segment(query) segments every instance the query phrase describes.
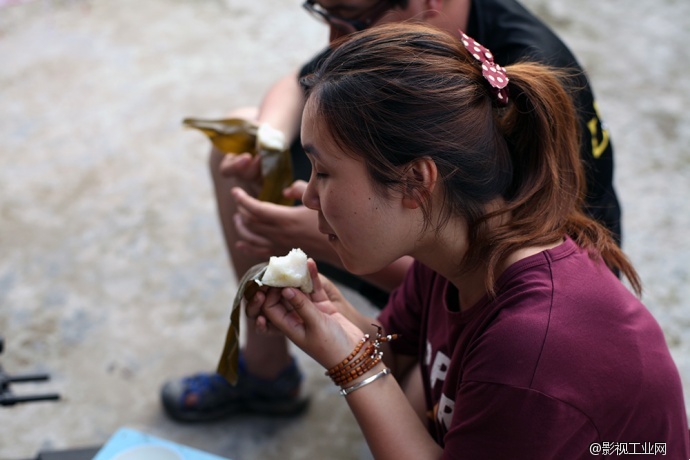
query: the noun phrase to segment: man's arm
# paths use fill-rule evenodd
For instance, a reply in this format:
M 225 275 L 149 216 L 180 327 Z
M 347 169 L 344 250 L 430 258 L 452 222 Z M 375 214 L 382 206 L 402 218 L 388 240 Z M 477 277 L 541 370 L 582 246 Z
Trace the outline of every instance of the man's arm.
M 260 123 L 267 123 L 274 128 L 283 132 L 289 144 L 297 137 L 300 127 L 302 112 L 304 107 L 305 101 L 304 93 L 298 82 L 298 71 L 293 71 L 276 82 L 267 92 L 259 107 L 259 112 L 257 118 Z

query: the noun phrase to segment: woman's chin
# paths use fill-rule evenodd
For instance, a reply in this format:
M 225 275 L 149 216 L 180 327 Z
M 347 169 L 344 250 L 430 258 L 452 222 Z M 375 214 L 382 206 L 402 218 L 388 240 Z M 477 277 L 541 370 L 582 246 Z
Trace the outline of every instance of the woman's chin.
M 371 261 L 367 261 L 357 258 L 345 258 L 339 254 L 341 262 L 346 270 L 352 274 L 358 276 L 363 276 L 372 274 L 377 272 L 383 269 L 385 267 L 374 266 Z
M 370 251 L 349 251 L 336 236 L 331 234 L 329 237 L 329 241 L 339 258 L 344 268 L 353 275 L 362 276 L 373 274 L 383 269 L 387 265 L 381 266 L 373 261 L 369 252 Z

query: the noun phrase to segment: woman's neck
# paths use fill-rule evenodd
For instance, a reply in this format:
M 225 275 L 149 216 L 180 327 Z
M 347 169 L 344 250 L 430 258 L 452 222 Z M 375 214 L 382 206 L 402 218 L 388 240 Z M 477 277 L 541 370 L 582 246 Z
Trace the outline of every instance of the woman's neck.
M 419 261 L 450 281 L 458 290 L 460 294 L 459 298 L 461 311 L 470 308 L 486 294 L 485 283 L 485 271 L 483 267 L 468 271 L 464 269 L 461 263 L 467 251 L 467 228 L 463 220 L 452 218 L 441 229 L 429 228 L 423 237 L 419 239 L 412 256 Z
M 466 253 L 468 245 L 467 239 L 468 233 L 466 226 L 455 219 L 451 219 L 441 230 L 429 229 L 425 238 L 420 239 L 420 243 L 412 256 L 447 279 L 458 289 L 460 310 L 465 311 L 473 306 L 483 298 L 487 293 L 485 280 L 487 267 L 483 264 L 470 270 L 462 266 L 461 262 Z M 507 254 L 495 269 L 494 280 L 498 279 L 508 267 L 521 260 L 543 251 L 557 246 L 564 241 L 560 240 L 550 244 L 522 248 Z

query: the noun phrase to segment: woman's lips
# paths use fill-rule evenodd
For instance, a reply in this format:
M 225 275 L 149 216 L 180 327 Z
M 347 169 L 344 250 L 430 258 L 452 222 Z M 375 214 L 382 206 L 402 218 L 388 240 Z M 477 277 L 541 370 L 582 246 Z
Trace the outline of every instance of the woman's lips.
M 333 241 L 337 240 L 337 237 L 328 226 L 323 223 L 320 222 L 318 228 L 320 233 L 324 234 L 328 236 L 329 241 Z
M 319 231 L 323 234 L 327 235 L 329 241 L 335 241 L 337 238 L 335 234 L 328 230 L 321 228 L 319 228 Z

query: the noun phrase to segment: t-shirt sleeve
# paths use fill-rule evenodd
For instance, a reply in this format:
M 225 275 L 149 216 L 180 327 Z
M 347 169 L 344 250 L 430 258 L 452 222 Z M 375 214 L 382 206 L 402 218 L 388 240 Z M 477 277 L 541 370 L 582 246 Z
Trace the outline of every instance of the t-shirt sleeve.
M 540 458 L 567 459 L 591 459 L 590 444 L 600 442 L 597 430 L 588 418 L 577 408 L 532 389 L 492 383 L 469 382 L 461 385 L 455 399 L 454 408 L 447 410 L 452 414 L 449 429 L 444 438 L 444 459 L 509 458 L 515 460 Z
M 390 294 L 388 304 L 384 308 L 378 318 L 386 333 L 393 333 L 400 334 L 400 338 L 390 343 L 392 349 L 395 353 L 403 355 L 419 355 L 419 345 L 422 339 L 422 321 L 425 297 L 434 273 L 416 260 L 409 269 L 402 284 Z

